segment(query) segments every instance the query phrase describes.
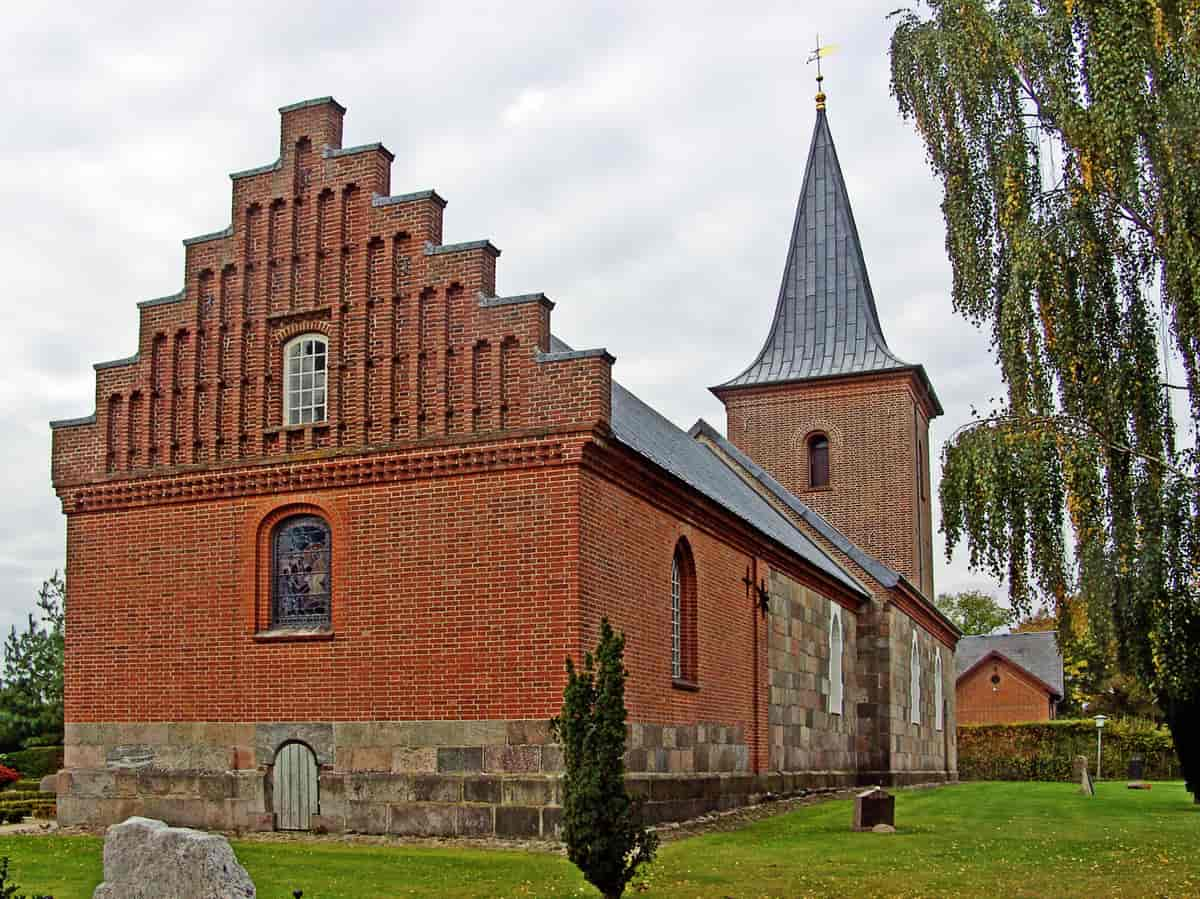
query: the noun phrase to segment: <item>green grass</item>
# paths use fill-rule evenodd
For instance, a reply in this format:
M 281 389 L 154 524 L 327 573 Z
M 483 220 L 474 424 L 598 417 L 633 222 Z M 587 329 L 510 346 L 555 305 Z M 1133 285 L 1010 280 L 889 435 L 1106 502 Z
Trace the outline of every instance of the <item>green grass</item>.
M 1068 783 L 973 783 L 939 790 L 898 792 L 896 835 L 855 834 L 849 831 L 850 802 L 829 802 L 764 820 L 735 832 L 710 834 L 664 845 L 658 861 L 627 895 L 652 897 L 945 896 L 1027 897 L 1200 896 L 1200 811 L 1179 783 L 1157 784 L 1148 792 L 1127 791 L 1122 783 L 1102 783 L 1094 800 L 1083 797 Z M 524 896 L 597 896 L 565 858 L 547 854 L 304 840 L 283 842 L 234 841 L 234 848 L 265 899 L 290 897 L 292 889 L 303 888 L 306 899 L 363 899 L 415 895 L 461 897 Z M 24 891 L 50 892 L 58 899 L 87 899 L 101 876 L 101 840 L 87 837 L 12 836 L 0 838 L 0 854 L 13 857 L 12 876 Z

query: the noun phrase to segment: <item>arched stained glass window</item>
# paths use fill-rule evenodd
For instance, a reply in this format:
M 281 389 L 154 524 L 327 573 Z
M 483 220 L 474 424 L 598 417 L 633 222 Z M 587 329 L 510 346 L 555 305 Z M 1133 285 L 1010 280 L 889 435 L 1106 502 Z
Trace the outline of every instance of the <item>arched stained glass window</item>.
M 829 439 L 822 434 L 816 434 L 809 439 L 808 446 L 810 487 L 828 487 L 830 482 L 829 445 Z
M 322 422 L 326 420 L 327 350 L 327 339 L 319 334 L 305 334 L 290 341 L 284 348 L 284 420 L 287 425 L 292 425 Z
M 273 625 L 277 627 L 321 627 L 330 624 L 331 572 L 331 533 L 328 525 L 320 516 L 303 515 L 286 519 L 276 529 L 273 540 L 272 591 Z

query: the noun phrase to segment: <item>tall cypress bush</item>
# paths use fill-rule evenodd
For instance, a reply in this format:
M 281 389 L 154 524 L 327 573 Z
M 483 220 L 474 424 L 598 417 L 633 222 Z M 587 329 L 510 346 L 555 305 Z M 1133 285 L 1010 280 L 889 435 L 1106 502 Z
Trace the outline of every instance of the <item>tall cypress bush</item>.
M 639 804 L 626 793 L 624 779 L 625 725 L 627 714 L 624 699 L 626 672 L 623 662 L 625 634 L 616 634 L 605 618 L 595 656 L 587 652 L 582 671 L 577 671 L 570 657 L 566 660 L 567 678 L 561 714 L 552 721 L 553 730 L 563 749 L 565 771 L 563 785 L 563 837 L 570 859 L 605 897 L 620 897 L 640 866 L 652 861 L 658 844 L 657 836 L 642 824 Z

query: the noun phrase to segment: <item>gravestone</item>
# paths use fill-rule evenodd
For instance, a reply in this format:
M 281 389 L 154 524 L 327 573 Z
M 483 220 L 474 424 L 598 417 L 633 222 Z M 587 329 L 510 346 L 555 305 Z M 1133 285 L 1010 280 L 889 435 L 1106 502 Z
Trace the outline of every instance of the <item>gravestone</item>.
M 248 874 L 239 863 L 225 837 L 192 829 L 169 827 L 162 821 L 140 817 L 132 817 L 123 822 L 109 827 L 106 833 L 103 856 L 104 881 L 94 890 L 93 899 L 255 899 L 256 890 Z
M 875 787 L 855 796 L 853 830 L 859 831 L 894 832 L 894 816 L 895 798 L 880 788 Z M 888 830 L 878 829 L 886 826 Z
M 1127 785 L 1128 789 L 1143 790 L 1150 790 L 1150 785 L 1143 780 L 1144 774 L 1145 761 L 1143 756 L 1136 754 L 1130 758 L 1128 769 L 1128 774 L 1130 781 Z
M 1088 771 L 1088 757 L 1081 755 L 1075 757 L 1073 765 L 1074 778 L 1080 783 L 1080 794 L 1088 796 L 1095 796 L 1094 786 Z

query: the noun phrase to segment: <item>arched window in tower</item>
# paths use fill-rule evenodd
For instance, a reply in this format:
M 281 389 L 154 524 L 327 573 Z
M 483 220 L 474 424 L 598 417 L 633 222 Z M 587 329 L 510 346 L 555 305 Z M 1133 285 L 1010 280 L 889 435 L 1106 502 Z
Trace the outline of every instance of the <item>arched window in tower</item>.
M 831 613 L 829 643 L 830 655 L 829 677 L 830 681 L 830 688 L 829 713 L 841 716 L 843 710 L 844 677 L 843 670 L 843 657 L 844 641 L 840 606 L 833 604 Z
M 330 625 L 331 597 L 331 535 L 329 526 L 323 518 L 315 515 L 300 515 L 285 519 L 275 530 L 272 542 L 272 622 L 274 627 L 311 628 L 324 627 Z
M 808 440 L 808 454 L 810 487 L 817 488 L 829 486 L 830 480 L 829 451 L 829 440 L 825 434 L 815 434 Z
M 671 573 L 671 668 L 673 680 L 694 684 L 697 677 L 697 612 L 695 567 L 690 548 L 686 540 L 680 537 L 673 555 Z
M 919 725 L 921 721 L 921 685 L 920 681 L 921 671 L 917 634 L 914 629 L 912 639 L 910 661 L 910 700 L 911 710 L 910 719 L 911 723 Z
M 945 715 L 944 704 L 943 670 L 942 655 L 939 646 L 935 651 L 934 675 L 935 679 L 935 708 L 936 730 L 940 732 L 944 730 L 944 719 Z
M 284 403 L 283 416 L 285 424 L 293 425 L 323 422 L 327 418 L 326 407 L 327 341 L 323 335 L 310 333 L 299 336 L 287 343 L 284 348 Z

